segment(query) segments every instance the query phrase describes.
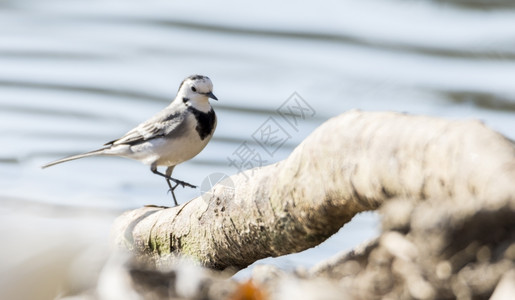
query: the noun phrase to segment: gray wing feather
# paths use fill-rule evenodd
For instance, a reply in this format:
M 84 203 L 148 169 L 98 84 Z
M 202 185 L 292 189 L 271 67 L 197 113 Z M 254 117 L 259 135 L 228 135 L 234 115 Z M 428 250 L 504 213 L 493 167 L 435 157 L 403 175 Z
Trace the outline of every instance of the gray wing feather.
M 125 134 L 123 137 L 106 143 L 105 146 L 111 146 L 125 144 L 132 145 L 144 142 L 151 139 L 167 135 L 176 129 L 183 122 L 185 117 L 183 112 L 177 112 L 173 113 L 170 109 L 165 109 L 150 119 L 139 125 Z

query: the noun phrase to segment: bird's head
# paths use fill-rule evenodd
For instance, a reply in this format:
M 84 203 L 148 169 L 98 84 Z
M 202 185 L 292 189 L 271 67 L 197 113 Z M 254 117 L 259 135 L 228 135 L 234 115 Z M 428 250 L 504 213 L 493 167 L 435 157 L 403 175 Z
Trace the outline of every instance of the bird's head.
M 216 100 L 218 100 L 216 96 L 213 93 L 213 85 L 209 77 L 201 75 L 192 75 L 183 80 L 179 88 L 177 96 L 181 101 L 185 102 L 189 102 L 195 106 L 203 106 L 203 104 L 208 104 L 209 98 Z

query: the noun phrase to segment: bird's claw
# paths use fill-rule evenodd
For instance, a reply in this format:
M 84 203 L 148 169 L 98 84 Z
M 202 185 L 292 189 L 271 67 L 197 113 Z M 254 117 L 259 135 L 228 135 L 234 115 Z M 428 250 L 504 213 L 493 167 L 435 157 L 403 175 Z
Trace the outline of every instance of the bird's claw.
M 191 184 L 183 181 L 178 180 L 174 180 L 175 183 L 182 186 L 183 188 L 187 186 L 188 187 L 193 188 L 197 188 L 197 186 Z

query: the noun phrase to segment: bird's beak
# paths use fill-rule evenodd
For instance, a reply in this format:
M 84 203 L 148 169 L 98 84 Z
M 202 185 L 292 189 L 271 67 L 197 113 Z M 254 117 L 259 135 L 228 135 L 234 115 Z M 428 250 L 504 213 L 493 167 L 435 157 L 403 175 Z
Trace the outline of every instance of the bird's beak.
M 212 92 L 208 92 L 207 94 L 206 92 L 206 96 L 208 96 L 208 98 L 211 98 L 218 101 L 218 99 Z

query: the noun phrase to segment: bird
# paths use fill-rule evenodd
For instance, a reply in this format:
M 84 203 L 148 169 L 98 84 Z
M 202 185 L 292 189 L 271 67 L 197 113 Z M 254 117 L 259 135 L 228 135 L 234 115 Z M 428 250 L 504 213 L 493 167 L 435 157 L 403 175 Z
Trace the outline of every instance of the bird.
M 175 98 L 169 105 L 146 121 L 133 128 L 120 138 L 107 142 L 99 149 L 76 155 L 69 156 L 49 163 L 42 166 L 43 169 L 69 161 L 92 156 L 118 156 L 137 160 L 149 166 L 152 173 L 164 177 L 174 200 L 174 205 L 179 206 L 174 192 L 177 186 L 196 188 L 195 185 L 171 177 L 175 166 L 191 159 L 201 152 L 211 139 L 216 128 L 217 118 L 209 99 L 219 100 L 213 93 L 213 84 L 209 77 L 202 75 L 191 75 L 184 79 L 180 85 Z M 166 167 L 165 173 L 159 172 L 158 167 Z

